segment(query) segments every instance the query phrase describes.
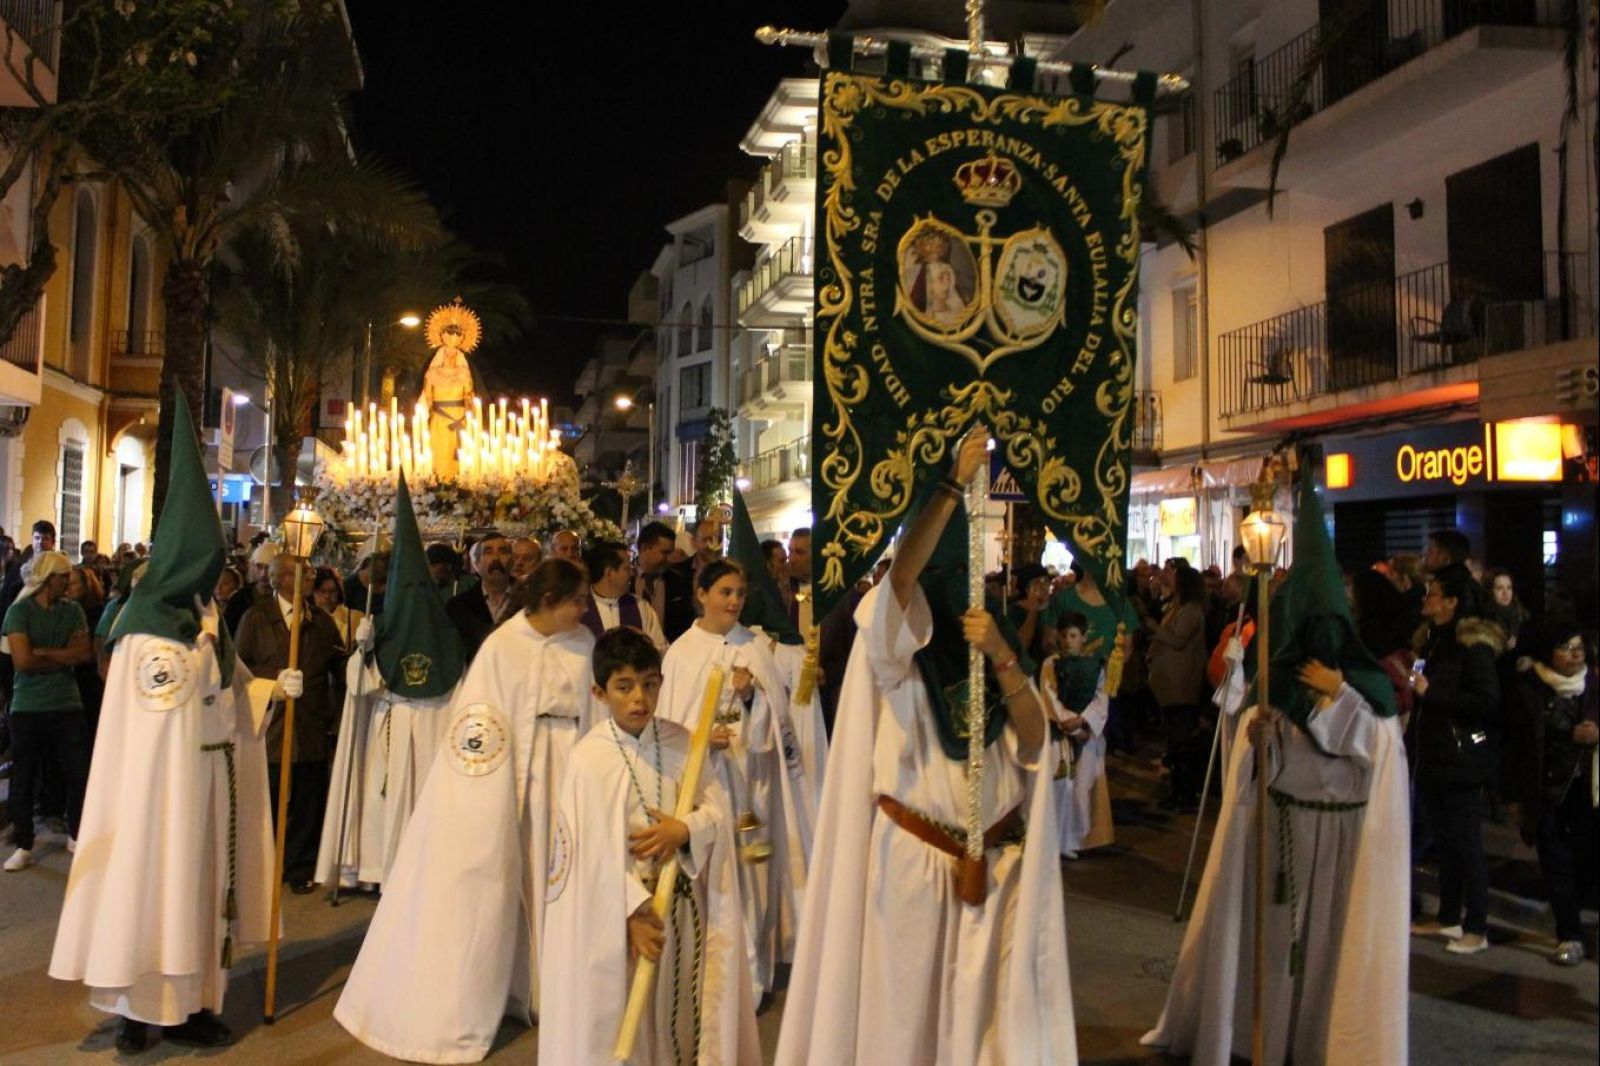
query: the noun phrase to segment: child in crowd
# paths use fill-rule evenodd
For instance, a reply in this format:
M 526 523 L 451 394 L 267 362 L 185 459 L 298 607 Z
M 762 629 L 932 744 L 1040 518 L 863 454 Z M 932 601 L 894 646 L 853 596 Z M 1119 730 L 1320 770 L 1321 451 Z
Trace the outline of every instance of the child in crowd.
M 1109 795 L 1104 776 L 1105 740 L 1103 735 L 1109 706 L 1101 660 L 1084 652 L 1088 621 L 1080 612 L 1068 611 L 1061 616 L 1058 628 L 1061 652 L 1047 660 L 1042 668 L 1043 688 L 1048 695 L 1052 735 L 1060 747 L 1056 784 L 1060 852 L 1066 859 L 1077 859 L 1079 851 L 1112 843 Z
M 699 779 L 697 805 L 682 821 L 672 815 L 690 747 L 690 731 L 654 715 L 662 683 L 660 652 L 641 632 L 619 627 L 602 635 L 593 653 L 594 695 L 610 712 L 574 747 L 560 791 L 546 891 L 546 940 L 542 957 L 543 1006 L 539 1039 L 539 1061 L 609 1065 L 639 957 L 658 963 L 653 989 L 629 1063 L 687 1062 L 759 1063 L 760 1055 L 751 984 L 746 978 L 745 939 L 728 798 L 708 761 Z M 680 864 L 672 904 L 665 922 L 654 916 L 652 902 L 661 865 L 675 854 Z

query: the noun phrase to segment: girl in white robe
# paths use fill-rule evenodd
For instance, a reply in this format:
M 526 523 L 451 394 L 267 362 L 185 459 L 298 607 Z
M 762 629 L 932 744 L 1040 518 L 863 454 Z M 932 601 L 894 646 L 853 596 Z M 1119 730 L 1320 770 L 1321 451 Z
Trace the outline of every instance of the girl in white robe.
M 1257 736 L 1267 746 L 1272 806 L 1268 811 L 1268 875 L 1284 889 L 1274 893 L 1267 922 L 1265 1026 L 1266 1062 L 1402 1064 L 1407 1058 L 1409 823 L 1403 746 L 1397 718 L 1378 716 L 1356 688 L 1330 680 L 1302 730 L 1279 712 L 1258 725 L 1259 709 L 1246 713 L 1233 746 L 1221 813 L 1164 1012 L 1143 1043 L 1191 1057 L 1196 1066 L 1226 1066 L 1232 1056 L 1251 1057 L 1254 960 L 1255 753 Z
M 743 572 L 736 564 L 721 559 L 701 569 L 695 593 L 703 615 L 671 645 L 663 661 L 663 682 L 658 713 L 665 720 L 690 729 L 698 716 L 711 665 L 720 665 L 727 674 L 709 763 L 733 805 L 739 858 L 739 885 L 745 914 L 751 977 L 757 997 L 772 988 L 781 946 L 782 913 L 797 911 L 798 900 L 789 862 L 789 828 L 784 818 L 789 779 L 783 765 L 781 719 L 786 716 L 785 685 L 765 642 L 738 622 L 747 587 Z M 781 847 L 787 851 L 776 863 L 768 860 Z
M 628 1062 L 636 1064 L 758 1064 L 761 1058 L 751 987 L 745 976 L 744 924 L 738 889 L 731 811 L 715 773 L 702 772 L 694 809 L 680 823 L 673 817 L 691 738 L 681 727 L 654 718 L 661 658 L 645 636 L 614 629 L 601 637 L 596 650 L 596 692 L 611 710 L 574 749 L 562 786 L 547 888 L 547 940 L 542 954 L 544 1014 L 539 1033 L 539 1061 L 584 1066 L 609 1066 L 634 976 L 636 949 L 630 934 L 635 921 L 662 937 L 651 999 Z M 681 888 L 665 921 L 638 916 L 649 909 L 666 844 L 646 839 L 651 830 L 668 828 L 686 838 L 678 849 Z
M 539 1008 L 538 965 L 556 791 L 569 754 L 591 722 L 590 665 L 593 638 L 579 621 L 588 606 L 586 575 L 567 559 L 549 559 L 530 576 L 529 602 L 538 606 L 510 619 L 486 639 L 457 692 L 442 745 L 399 849 L 394 868 L 333 1017 L 364 1044 L 393 1057 L 422 1062 L 479 1062 L 491 1047 L 503 1015 L 531 1023 Z

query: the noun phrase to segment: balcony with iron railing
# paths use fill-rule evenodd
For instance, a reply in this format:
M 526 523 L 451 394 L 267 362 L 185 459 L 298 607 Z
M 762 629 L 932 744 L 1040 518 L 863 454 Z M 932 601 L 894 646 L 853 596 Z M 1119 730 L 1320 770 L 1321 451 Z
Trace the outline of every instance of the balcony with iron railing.
M 28 406 L 39 403 L 41 397 L 41 369 L 43 314 L 41 301 L 24 312 L 10 336 L 0 343 L 0 405 Z
M 1153 462 L 1163 446 L 1163 417 L 1160 391 L 1154 390 L 1135 390 L 1132 399 L 1134 411 L 1134 420 L 1131 446 L 1135 462 Z
M 1388 0 L 1388 4 L 1353 5 L 1354 19 L 1346 24 L 1325 19 L 1249 65 L 1213 93 L 1214 160 L 1219 170 L 1276 141 L 1288 117 L 1300 124 L 1409 63 L 1453 41 L 1464 50 L 1510 44 L 1503 52 L 1523 51 L 1546 38 L 1541 33 L 1535 42 L 1511 29 L 1558 26 L 1561 0 Z M 1442 97 L 1453 107 L 1472 97 L 1452 87 L 1478 84 L 1478 93 L 1493 87 L 1493 76 L 1514 77 L 1521 69 L 1514 59 L 1498 66 L 1440 62 L 1431 87 L 1414 78 L 1393 106 L 1410 112 L 1409 121 L 1420 122 L 1430 116 L 1431 100 Z M 1387 137 L 1403 136 L 1404 130 L 1373 115 Z M 1308 80 L 1297 102 L 1295 85 L 1303 76 Z M 1469 43 L 1462 40 L 1471 31 L 1479 31 L 1479 39 Z M 1238 169 L 1265 171 L 1264 160 L 1261 167 L 1243 164 Z M 1456 67 L 1456 82 L 1449 81 L 1447 68 Z
M 164 335 L 161 331 L 145 330 L 118 330 L 111 333 L 111 354 L 113 358 L 159 358 L 163 352 Z
M 812 351 L 809 344 L 790 344 L 769 352 L 740 374 L 740 400 L 746 417 L 775 421 L 785 417 L 803 417 L 812 393 Z
M 1448 262 L 1404 274 L 1387 283 L 1349 289 L 1322 301 L 1219 335 L 1217 347 L 1221 415 L 1230 429 L 1272 424 L 1302 414 L 1340 409 L 1348 405 L 1334 398 L 1346 393 L 1350 405 L 1372 401 L 1371 387 L 1399 383 L 1390 400 L 1405 392 L 1412 404 L 1426 403 L 1425 390 L 1471 376 L 1451 373 L 1455 368 L 1468 367 L 1484 357 L 1595 335 L 1596 321 L 1586 255 L 1545 253 L 1536 293 L 1508 299 L 1456 276 Z
M 770 235 L 771 227 L 794 225 L 810 214 L 814 200 L 814 184 L 817 174 L 817 153 L 815 148 L 803 142 L 796 142 L 781 149 L 762 169 L 760 176 L 747 192 L 739 207 L 740 234 L 748 240 L 760 240 Z
M 58 15 L 61 5 L 52 0 L 0 0 L 0 48 L 7 48 L 6 62 L 0 64 L 0 108 L 32 108 L 55 103 L 57 98 L 57 76 L 60 29 Z
M 739 477 L 749 480 L 751 492 L 775 488 L 787 482 L 799 482 L 809 478 L 809 438 L 802 438 L 762 452 L 739 465 Z
M 739 289 L 736 307 L 739 322 L 747 327 L 780 326 L 795 316 L 808 314 L 811 308 L 814 259 L 814 240 L 808 237 L 794 237 L 784 242 L 754 268 L 750 277 Z

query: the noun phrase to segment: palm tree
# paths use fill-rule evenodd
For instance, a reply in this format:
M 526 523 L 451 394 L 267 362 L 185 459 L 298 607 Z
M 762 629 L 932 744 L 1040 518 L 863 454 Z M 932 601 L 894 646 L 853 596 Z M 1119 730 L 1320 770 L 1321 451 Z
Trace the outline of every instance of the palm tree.
M 297 240 L 328 225 L 394 249 L 416 248 L 438 238 L 438 221 L 420 195 L 373 165 L 352 163 L 344 133 L 341 94 L 330 65 L 328 41 L 345 33 L 337 18 L 321 7 L 306 14 L 298 4 L 251 4 L 247 14 L 186 55 L 193 78 L 211 89 L 206 106 L 165 116 L 150 97 L 139 101 L 129 122 L 109 116 L 92 124 L 83 137 L 88 150 L 122 185 L 162 249 L 167 265 L 161 290 L 165 311 L 165 351 L 160 388 L 164 397 L 183 389 L 192 408 L 203 411 L 207 340 L 212 318 L 212 280 L 220 251 L 234 235 L 253 229 L 282 263 L 293 265 L 300 253 Z M 163 402 L 157 443 L 153 512 L 159 514 L 164 500 L 172 405 Z

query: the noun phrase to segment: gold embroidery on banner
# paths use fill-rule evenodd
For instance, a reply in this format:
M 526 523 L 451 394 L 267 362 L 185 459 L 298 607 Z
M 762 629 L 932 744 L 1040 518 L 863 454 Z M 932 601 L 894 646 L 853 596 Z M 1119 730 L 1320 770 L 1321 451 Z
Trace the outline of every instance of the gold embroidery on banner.
M 834 420 L 822 424 L 816 469 L 827 496 L 824 517 L 834 524 L 834 538 L 821 547 L 823 588 L 843 589 L 845 557 L 867 555 L 880 546 L 889 521 L 901 517 L 910 503 L 917 466 L 942 462 L 953 439 L 974 417 L 985 416 L 1012 466 L 1036 469 L 1038 505 L 1106 565 L 1109 585 L 1120 586 L 1124 534 L 1115 504 L 1130 485 L 1125 456 L 1131 435 L 1132 370 L 1137 310 L 1132 301 L 1140 236 L 1138 219 L 1148 120 L 1143 108 L 1078 98 L 1054 99 L 1011 93 L 988 98 L 968 86 L 926 85 L 832 71 L 825 76 L 821 117 L 830 146 L 821 159 L 830 180 L 824 200 L 824 242 L 834 277 L 817 288 L 817 322 L 825 325 L 822 378 L 832 403 Z M 896 436 L 896 448 L 866 471 L 863 444 L 850 410 L 869 395 L 873 378 L 858 360 L 862 339 L 845 324 L 855 305 L 857 280 L 845 266 L 840 244 L 865 224 L 851 201 L 856 190 L 850 134 L 855 115 L 870 107 L 913 113 L 965 113 L 972 122 L 996 124 L 1002 119 L 1042 128 L 1091 126 L 1117 146 L 1121 167 L 1121 217 L 1125 232 L 1113 251 L 1129 268 L 1109 310 L 1109 325 L 1116 344 L 1103 352 L 1112 374 L 1095 392 L 1095 409 L 1110 420 L 1110 429 L 1097 454 L 1091 479 L 1101 503 L 1089 513 L 1073 514 L 1066 510 L 1081 498 L 1085 476 L 1057 456 L 1057 445 L 1042 423 L 1005 408 L 1012 394 L 983 379 L 948 389 L 945 408 L 912 415 Z M 973 304 L 932 316 L 917 307 L 902 315 L 918 337 L 972 358 L 980 374 L 999 357 L 1040 343 L 1059 323 L 995 310 L 988 276 L 993 212 L 979 211 L 982 284 L 975 284 Z M 903 277 L 906 254 L 916 241 L 937 235 L 968 240 L 951 226 L 930 216 L 909 228 L 901 240 L 897 312 L 908 305 Z M 985 321 L 1002 341 L 1022 345 L 980 356 L 963 345 Z M 851 510 L 849 496 L 865 471 L 879 508 Z M 1004 239 L 1030 241 L 1049 259 L 1049 243 L 1060 249 L 1050 231 L 1037 227 Z M 893 376 L 887 373 L 885 386 L 902 407 Z M 1003 249 L 999 272 L 1005 285 L 1009 251 Z M 889 353 L 870 352 L 886 371 Z M 871 236 L 879 220 L 870 218 L 867 233 Z

